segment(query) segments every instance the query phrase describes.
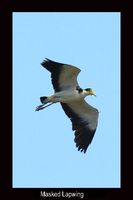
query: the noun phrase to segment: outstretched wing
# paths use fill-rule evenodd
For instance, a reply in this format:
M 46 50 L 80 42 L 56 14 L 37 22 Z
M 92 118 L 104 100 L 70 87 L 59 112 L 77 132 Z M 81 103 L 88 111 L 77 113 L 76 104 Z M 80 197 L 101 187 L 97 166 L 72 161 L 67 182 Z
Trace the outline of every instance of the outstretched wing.
M 74 140 L 78 149 L 79 150 L 86 152 L 87 149 L 92 140 L 97 127 L 98 119 L 98 110 L 87 104 L 85 100 L 84 99 L 82 100 L 73 102 L 68 104 L 64 103 L 61 103 L 62 107 L 66 114 L 70 119 L 72 123 L 72 130 L 75 130 L 75 138 Z
M 51 72 L 51 76 L 52 82 L 55 92 L 57 92 L 71 88 L 72 89 L 77 87 L 78 86 L 77 77 L 79 73 L 81 70 L 78 68 L 71 65 L 64 64 L 60 63 L 47 59 L 40 64 L 49 71 Z

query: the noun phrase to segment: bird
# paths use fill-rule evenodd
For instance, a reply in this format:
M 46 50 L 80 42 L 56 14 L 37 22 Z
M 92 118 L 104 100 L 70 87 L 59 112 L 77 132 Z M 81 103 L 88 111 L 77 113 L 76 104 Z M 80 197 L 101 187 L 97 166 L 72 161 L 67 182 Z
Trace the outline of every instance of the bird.
M 74 141 L 76 144 L 76 146 L 80 152 L 86 153 L 88 147 L 92 141 L 93 138 L 97 128 L 98 122 L 99 110 L 90 105 L 85 101 L 85 97 L 89 95 L 93 95 L 96 96 L 94 92 L 91 88 L 83 89 L 79 86 L 77 79 L 78 74 L 82 71 L 79 68 L 72 65 L 60 63 L 49 59 L 45 58 L 41 64 L 41 65 L 51 73 L 51 79 L 54 90 L 55 91 L 53 95 L 49 96 L 44 96 L 40 97 L 40 100 L 42 104 L 36 107 L 36 111 L 39 111 L 55 103 L 60 103 L 65 113 L 71 121 L 72 125 L 72 129 L 74 132 Z

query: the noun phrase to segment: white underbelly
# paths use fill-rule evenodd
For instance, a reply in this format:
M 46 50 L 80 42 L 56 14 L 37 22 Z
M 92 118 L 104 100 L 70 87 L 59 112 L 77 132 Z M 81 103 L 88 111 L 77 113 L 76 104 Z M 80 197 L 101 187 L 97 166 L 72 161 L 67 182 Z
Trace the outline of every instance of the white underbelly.
M 66 103 L 70 101 L 78 100 L 79 99 L 84 98 L 83 95 L 76 90 L 72 91 L 73 90 L 66 90 L 68 91 L 64 91 L 58 92 L 53 95 L 55 100 L 56 101 L 63 102 L 61 103 Z

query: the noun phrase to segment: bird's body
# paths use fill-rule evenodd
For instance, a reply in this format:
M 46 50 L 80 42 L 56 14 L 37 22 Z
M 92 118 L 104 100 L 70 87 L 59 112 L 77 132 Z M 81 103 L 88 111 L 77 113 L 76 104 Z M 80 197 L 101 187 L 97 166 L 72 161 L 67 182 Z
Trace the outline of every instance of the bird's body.
M 77 77 L 79 73 L 81 70 L 78 68 L 73 66 L 55 62 L 48 59 L 46 59 L 42 64 L 42 66 L 51 72 L 51 76 L 52 82 L 55 92 L 54 94 L 48 97 L 40 97 L 40 99 L 42 103 L 42 105 L 38 106 L 36 110 L 40 110 L 52 104 L 57 102 L 61 103 L 61 105 L 63 109 L 66 114 L 70 119 L 72 123 L 72 130 L 75 130 L 75 137 L 74 141 L 76 142 L 76 147 L 78 147 L 78 150 L 84 151 L 84 153 L 85 153 L 88 147 L 88 146 L 91 142 L 95 132 L 97 126 L 98 118 L 98 110 L 95 108 L 86 103 L 87 102 L 83 99 L 87 96 L 90 95 L 95 95 L 92 90 L 93 89 L 88 88 L 84 90 L 80 88 L 77 81 Z M 50 104 L 44 107 L 44 105 L 48 103 L 52 103 Z
M 53 102 L 57 103 L 56 102 L 66 103 L 74 101 L 78 101 L 78 100 L 82 99 L 87 96 L 86 92 L 84 89 L 82 93 L 79 93 L 78 90 L 74 89 L 73 90 L 69 89 L 66 90 L 62 90 L 64 91 L 57 92 L 51 96 L 47 98 L 49 98 Z

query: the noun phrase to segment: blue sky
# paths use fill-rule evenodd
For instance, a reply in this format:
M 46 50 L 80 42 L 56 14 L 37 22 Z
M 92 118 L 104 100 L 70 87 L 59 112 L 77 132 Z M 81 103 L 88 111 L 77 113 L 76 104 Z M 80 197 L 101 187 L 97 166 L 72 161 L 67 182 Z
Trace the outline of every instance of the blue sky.
M 120 13 L 118 12 L 59 13 L 41 12 L 43 13 L 14 12 L 13 15 L 13 187 L 17 188 L 19 187 L 36 188 L 40 187 L 47 188 L 67 187 L 104 188 L 120 187 Z M 75 146 L 74 139 L 74 133 L 71 128 L 71 123 L 58 103 L 40 112 L 35 112 L 35 108 L 40 104 L 39 97 L 51 95 L 54 91 L 50 79 L 50 73 L 40 65 L 44 58 L 48 58 L 60 62 L 74 65 L 80 68 L 81 72 L 78 78 L 78 82 L 82 88 L 92 87 L 98 97 L 86 97 L 87 102 L 98 109 L 100 113 L 98 123 L 98 127 L 92 142 L 85 154 L 79 152 Z

